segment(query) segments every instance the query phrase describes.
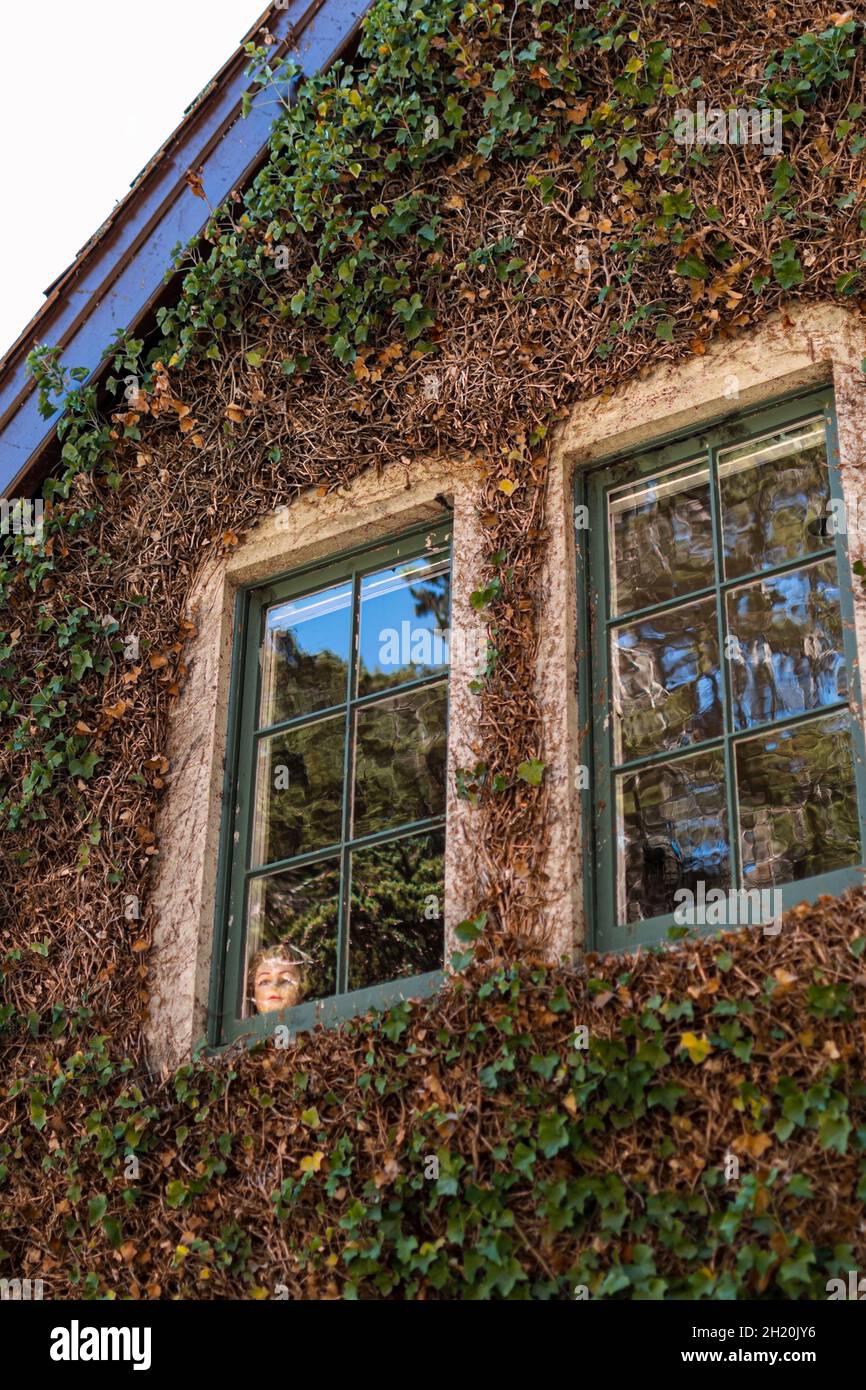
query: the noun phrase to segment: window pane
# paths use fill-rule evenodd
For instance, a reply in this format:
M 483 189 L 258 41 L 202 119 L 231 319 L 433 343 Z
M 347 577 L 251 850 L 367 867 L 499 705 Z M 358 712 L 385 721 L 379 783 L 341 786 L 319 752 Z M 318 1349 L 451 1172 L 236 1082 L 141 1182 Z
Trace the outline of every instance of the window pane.
M 717 750 L 696 754 L 616 777 L 617 854 L 617 921 L 631 923 L 676 911 L 674 895 L 679 887 L 694 891 L 701 881 L 708 893 L 712 887 L 727 890 L 730 884 L 730 867 L 723 751 Z
M 354 816 L 354 837 L 438 815 L 445 810 L 447 685 L 441 683 L 373 704 L 357 711 Z
M 741 849 L 744 887 L 779 885 L 859 863 L 861 854 L 849 712 L 840 712 L 737 743 L 735 751 L 739 802 Z
M 650 606 L 710 586 L 715 580 L 708 466 L 699 463 L 673 477 L 667 473 L 648 481 L 630 484 L 612 490 L 608 497 L 609 542 L 611 558 L 611 613 L 626 612 Z
M 352 990 L 441 969 L 444 963 L 444 832 L 406 838 L 353 853 L 352 858 L 348 988 Z
M 363 696 L 434 673 L 447 665 L 450 586 L 448 557 L 422 557 L 365 577 L 361 584 L 361 598 L 358 693 Z
M 826 705 L 847 698 L 847 670 L 844 652 L 837 565 L 834 559 L 753 583 L 727 592 L 728 633 L 737 639 L 730 647 L 732 690 L 735 726 L 741 729 Z
M 341 835 L 345 718 L 340 715 L 260 740 L 257 762 L 257 785 L 251 856 L 251 867 L 286 859 L 339 842 Z
M 826 516 L 829 496 L 824 423 L 820 418 L 743 446 L 721 451 L 718 460 L 725 575 L 728 579 L 774 566 L 826 547 L 829 542 L 819 519 Z
M 336 973 L 340 860 L 336 858 L 250 881 L 248 895 L 246 964 L 242 1017 L 287 1008 L 306 1001 L 329 997 L 337 991 Z
M 267 609 L 265 620 L 262 665 L 262 685 L 259 727 L 267 727 L 288 719 L 343 703 L 347 697 L 347 674 L 351 640 L 352 584 L 343 584 Z
M 723 715 L 715 598 L 709 598 L 635 621 L 615 630 L 612 640 L 612 667 L 614 674 L 614 743 L 617 762 L 719 736 L 723 728 Z

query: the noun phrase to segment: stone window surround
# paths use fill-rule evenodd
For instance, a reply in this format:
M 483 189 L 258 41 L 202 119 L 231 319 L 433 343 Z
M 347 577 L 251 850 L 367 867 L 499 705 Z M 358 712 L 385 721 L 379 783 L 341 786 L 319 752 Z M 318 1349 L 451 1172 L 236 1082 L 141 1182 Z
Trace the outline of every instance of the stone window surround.
M 210 557 L 195 580 L 188 609 L 198 631 L 187 652 L 188 679 L 172 715 L 167 752 L 171 771 L 157 826 L 158 857 L 149 901 L 153 926 L 152 989 L 145 1032 L 150 1060 L 157 1067 L 174 1066 L 189 1058 L 196 1043 L 206 1035 L 214 931 L 235 610 L 238 589 L 328 558 L 347 549 L 374 544 L 423 523 L 441 524 L 452 507 L 452 592 L 444 918 L 449 952 L 453 927 L 473 909 L 472 893 L 478 877 L 466 803 L 455 796 L 455 770 L 477 761 L 475 718 L 477 699 L 467 688 L 477 673 L 475 653 L 484 649 L 486 627 L 469 602 L 488 548 L 476 515 L 477 469 L 472 463 L 422 460 L 379 473 L 370 469 L 346 489 L 322 495 L 306 491 L 291 504 L 267 515 L 229 554 Z
M 445 499 L 453 508 L 452 631 L 448 762 L 445 910 L 446 940 L 484 892 L 488 871 L 473 834 L 471 810 L 455 793 L 455 771 L 476 761 L 478 699 L 467 690 L 476 671 L 470 655 L 483 639 L 483 622 L 469 604 L 488 547 L 478 517 L 479 480 L 473 463 L 420 459 L 401 467 L 362 475 L 347 489 L 322 496 L 306 492 L 289 507 L 270 514 L 228 555 L 210 558 L 194 584 L 189 610 L 198 628 L 188 656 L 189 677 L 172 717 L 169 739 L 170 785 L 160 813 L 155 883 L 150 896 L 153 931 L 153 987 L 146 1033 L 150 1058 L 156 1066 L 178 1065 L 206 1032 L 213 937 L 235 599 L 238 587 L 270 578 L 352 547 L 374 543 L 419 523 L 443 520 Z M 850 517 L 863 513 L 848 535 L 850 559 L 863 558 L 866 539 L 866 379 L 859 365 L 866 354 L 866 329 L 851 310 L 826 304 L 795 307 L 739 337 L 711 344 L 706 354 L 664 366 L 611 395 L 577 405 L 557 433 L 551 453 L 539 641 L 537 694 L 544 719 L 548 816 L 545 941 L 550 958 L 571 960 L 584 941 L 580 767 L 582 741 L 577 704 L 575 546 L 572 485 L 575 471 L 678 432 L 686 433 L 800 390 L 832 385 L 835 392 L 842 486 Z M 866 661 L 866 592 L 855 584 L 855 622 L 859 661 Z
M 832 387 L 839 445 L 839 469 L 847 516 L 849 563 L 866 558 L 866 375 L 860 365 L 866 358 L 866 324 L 853 311 L 833 303 L 813 305 L 793 305 L 747 333 L 711 344 L 705 354 L 665 365 L 607 397 L 597 397 L 573 409 L 559 431 L 553 448 L 547 514 L 549 537 L 544 577 L 546 622 L 539 641 L 539 697 L 548 729 L 551 820 L 547 878 L 565 886 L 556 904 L 560 914 L 552 936 L 556 954 L 579 953 L 587 936 L 583 892 L 584 831 L 580 790 L 580 762 L 584 731 L 579 728 L 574 506 L 573 485 L 576 471 L 653 447 L 662 438 L 691 433 L 797 392 Z M 866 588 L 854 580 L 854 619 L 859 671 L 866 669 Z M 864 709 L 853 709 L 866 726 Z

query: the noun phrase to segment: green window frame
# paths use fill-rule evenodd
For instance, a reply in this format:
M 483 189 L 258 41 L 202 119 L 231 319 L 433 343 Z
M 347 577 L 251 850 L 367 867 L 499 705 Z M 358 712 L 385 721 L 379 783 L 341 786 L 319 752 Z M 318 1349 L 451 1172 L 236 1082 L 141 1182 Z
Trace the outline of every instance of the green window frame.
M 414 528 L 386 541 L 345 551 L 326 561 L 301 567 L 266 582 L 240 588 L 236 596 L 226 764 L 221 819 L 216 923 L 211 973 L 208 1043 L 217 1048 L 245 1038 L 251 1044 L 285 1025 L 291 1037 L 320 1023 L 328 1026 L 371 1009 L 434 993 L 444 979 L 444 968 L 352 989 L 349 978 L 349 940 L 353 854 L 427 835 L 440 837 L 444 865 L 445 780 L 442 776 L 441 812 L 379 828 L 363 825 L 363 833 L 355 834 L 353 797 L 356 775 L 356 732 L 365 711 L 372 711 L 375 726 L 376 707 L 401 699 L 410 711 L 417 691 L 422 704 L 425 691 L 435 704 L 437 687 L 444 688 L 444 735 L 446 752 L 449 671 L 446 647 L 438 669 L 368 692 L 359 692 L 362 586 L 378 572 L 432 556 L 447 564 L 450 628 L 451 520 Z M 244 1017 L 251 900 L 254 882 L 315 868 L 331 864 L 338 886 L 336 894 L 335 993 L 302 1002 L 282 1011 Z M 344 694 L 339 701 L 268 723 L 261 723 L 265 629 L 268 609 L 345 585 L 351 608 Z M 339 809 L 339 834 L 324 844 L 269 861 L 270 842 L 261 833 L 262 805 L 270 812 L 271 755 L 266 755 L 268 791 L 264 795 L 256 790 L 257 763 L 261 777 L 260 751 L 266 742 L 276 749 L 278 738 L 314 730 L 309 744 L 330 737 L 321 727 L 343 719 L 342 785 Z M 439 922 L 444 941 L 444 881 Z M 337 822 L 333 807 L 328 824 Z M 258 899 L 266 903 L 266 886 Z M 253 857 L 255 835 L 259 853 Z
M 866 837 L 866 761 L 852 591 L 832 392 L 828 389 L 785 398 L 769 408 L 739 413 L 701 431 L 659 439 L 649 449 L 607 459 L 575 477 L 581 758 L 589 773 L 582 795 L 587 948 L 614 952 L 674 939 L 683 917 L 651 908 L 688 874 L 700 897 L 695 863 L 709 862 L 708 839 L 696 845 L 693 825 L 708 825 L 707 813 L 680 809 L 721 805 L 719 845 L 727 838 L 728 891 L 768 886 L 754 876 L 762 850 L 753 848 L 762 811 L 754 788 L 768 785 L 773 765 L 784 766 L 778 749 L 787 743 L 790 767 L 809 765 L 805 747 L 829 748 L 835 728 L 851 728 L 851 793 L 835 816 L 834 830 L 849 862 L 780 884 L 782 909 L 863 884 Z M 723 452 L 763 441 L 772 458 L 767 436 L 820 420 L 824 425 L 829 496 L 822 513 L 802 522 L 811 528 L 801 550 L 776 564 L 753 564 L 748 571 L 726 574 L 726 544 L 738 545 L 729 510 L 723 518 L 719 458 Z M 838 593 L 841 633 L 837 630 L 836 670 L 846 667 L 846 689 L 827 701 L 775 717 L 776 665 L 772 665 L 772 716 L 744 723 L 742 686 L 748 669 L 738 637 L 728 629 L 760 588 L 759 614 L 775 581 L 777 596 L 800 587 Z M 685 488 L 686 477 L 709 492 L 709 518 L 702 503 L 701 522 L 713 560 L 710 582 L 682 588 L 664 601 L 641 603 L 641 581 L 623 587 L 625 607 L 617 613 L 610 529 L 618 504 L 626 511 Z M 691 604 L 702 637 L 692 643 L 702 660 L 714 641 L 719 664 L 708 676 L 722 723 L 674 747 L 641 745 L 640 719 L 652 724 L 657 714 L 642 701 L 648 683 L 671 698 L 657 673 L 672 666 L 671 648 L 683 649 L 688 623 L 678 624 L 678 610 Z M 635 705 L 621 675 L 630 663 L 645 684 Z M 652 856 L 660 865 L 662 888 L 656 898 L 647 890 Z M 810 731 L 798 745 L 797 732 L 835 716 L 837 720 Z M 722 470 L 747 469 L 733 453 Z M 634 573 L 652 573 L 652 556 L 644 567 L 633 560 Z M 646 826 L 664 823 L 664 835 L 652 837 Z M 658 636 L 664 659 L 658 662 L 651 643 Z M 791 823 L 805 814 L 794 807 L 788 813 Z M 797 576 L 814 565 L 817 578 Z M 810 845 L 828 845 L 814 831 Z M 634 902 L 628 895 L 633 882 L 640 884 Z M 680 820 L 663 819 L 670 805 Z M 779 808 L 764 810 L 765 826 Z M 613 661 L 619 662 L 619 685 L 614 681 Z M 799 868 L 812 864 L 805 849 Z M 690 788 L 680 797 L 670 788 Z

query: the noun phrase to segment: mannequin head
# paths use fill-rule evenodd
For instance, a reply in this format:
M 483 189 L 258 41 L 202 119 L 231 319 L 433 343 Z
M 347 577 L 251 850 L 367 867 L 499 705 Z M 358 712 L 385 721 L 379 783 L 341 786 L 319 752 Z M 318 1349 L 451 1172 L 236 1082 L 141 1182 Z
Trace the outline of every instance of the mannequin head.
M 250 988 L 257 1012 L 261 1014 L 285 1010 L 302 1002 L 307 988 L 306 972 L 302 963 L 289 947 L 278 944 L 272 947 L 265 947 L 254 956 L 249 971 Z

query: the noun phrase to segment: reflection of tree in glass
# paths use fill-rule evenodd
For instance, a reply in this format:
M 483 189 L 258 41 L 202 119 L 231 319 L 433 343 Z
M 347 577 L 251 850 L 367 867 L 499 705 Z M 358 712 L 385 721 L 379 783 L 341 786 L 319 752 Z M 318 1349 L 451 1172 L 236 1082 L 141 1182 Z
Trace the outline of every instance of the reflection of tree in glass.
M 267 800 L 258 801 L 262 811 L 267 807 L 267 841 L 265 862 L 274 862 L 338 842 L 341 836 L 343 771 L 344 721 L 342 715 L 292 730 L 268 740 L 269 762 L 262 762 L 262 774 L 268 777 Z
M 833 560 L 745 586 L 728 594 L 729 629 L 739 641 L 730 663 L 734 713 L 738 727 L 745 727 L 789 714 L 802 712 L 846 697 L 847 670 L 842 649 L 842 626 L 836 565 Z
M 266 692 L 265 717 L 270 725 L 306 713 L 339 705 L 346 700 L 347 667 L 345 660 L 329 650 L 310 652 L 303 649 L 293 629 L 284 630 L 272 629 L 267 638 L 273 649 L 272 678 L 269 709 Z
M 447 628 L 449 621 L 450 586 L 448 574 L 444 574 L 411 586 L 409 590 L 415 606 L 415 616 L 420 618 L 432 615 L 434 619 L 434 626 L 442 630 Z
M 711 887 L 726 889 L 731 883 L 724 784 L 724 765 L 721 753 L 713 752 L 645 769 L 624 779 L 622 800 L 625 841 L 625 901 L 620 908 L 629 923 L 675 911 L 675 893 L 680 887 L 695 892 L 700 881 L 708 892 Z
M 629 758 L 720 735 L 723 727 L 722 678 L 719 668 L 714 599 L 693 603 L 620 627 L 614 640 L 615 670 L 614 702 L 622 748 L 618 747 L 618 757 Z
M 445 790 L 447 686 L 440 684 L 375 704 L 359 712 L 357 727 L 354 836 L 361 836 L 389 826 L 406 824 L 441 813 L 444 809 Z
M 290 945 L 305 963 L 308 971 L 307 999 L 326 998 L 336 990 L 336 956 L 340 868 L 338 860 L 330 860 L 325 863 L 278 874 L 263 881 L 262 913 L 251 917 L 251 927 L 259 924 L 261 933 L 251 932 L 248 954 L 261 947 L 284 943 Z
M 810 523 L 824 514 L 829 491 L 825 451 L 823 444 L 774 459 L 765 459 L 720 478 L 726 575 L 731 578 L 782 563 L 820 548 L 828 543 Z
M 852 751 L 847 715 L 843 712 L 768 737 L 745 741 L 738 750 L 739 800 L 746 882 L 757 885 L 798 881 L 858 862 L 861 854 Z
M 444 946 L 443 906 L 444 900 L 444 833 L 436 832 L 357 852 L 353 855 L 349 947 L 349 989 L 354 989 L 442 969 Z
M 617 597 L 616 608 L 620 612 L 647 607 L 711 583 L 713 562 L 712 523 L 708 485 L 699 481 L 689 486 L 685 481 L 679 491 L 655 490 L 652 486 L 637 494 L 637 501 L 614 515 L 615 572 Z

